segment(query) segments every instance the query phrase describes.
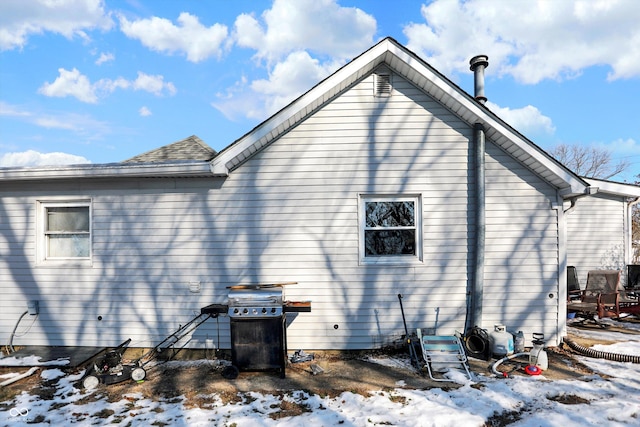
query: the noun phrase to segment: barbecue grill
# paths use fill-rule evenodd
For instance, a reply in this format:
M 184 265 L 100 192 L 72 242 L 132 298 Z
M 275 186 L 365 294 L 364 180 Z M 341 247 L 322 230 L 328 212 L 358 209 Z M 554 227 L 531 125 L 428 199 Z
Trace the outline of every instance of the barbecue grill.
M 202 313 L 213 314 L 227 314 L 230 320 L 231 348 L 232 365 L 239 371 L 252 371 L 277 370 L 284 379 L 287 350 L 286 337 L 286 313 L 293 312 L 311 312 L 310 302 L 290 302 L 284 300 L 284 290 L 282 285 L 238 285 L 229 288 L 228 305 L 213 304 L 202 309 Z

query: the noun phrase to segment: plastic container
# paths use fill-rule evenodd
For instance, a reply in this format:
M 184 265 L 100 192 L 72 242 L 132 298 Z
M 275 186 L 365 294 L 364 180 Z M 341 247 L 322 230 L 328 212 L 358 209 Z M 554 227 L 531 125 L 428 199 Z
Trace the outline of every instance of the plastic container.
M 522 353 L 524 352 L 525 344 L 525 340 L 524 335 L 522 331 L 518 331 L 518 333 L 514 335 L 514 352 L 517 353 Z
M 533 366 L 538 366 L 542 370 L 548 369 L 548 356 L 544 348 L 544 335 L 540 333 L 539 334 L 533 333 L 533 347 L 530 353 L 529 360 L 529 364 Z
M 501 324 L 495 324 L 494 329 L 490 334 L 490 338 L 492 353 L 495 358 L 501 358 L 513 354 L 514 350 L 514 346 L 513 335 L 507 332 L 505 326 Z

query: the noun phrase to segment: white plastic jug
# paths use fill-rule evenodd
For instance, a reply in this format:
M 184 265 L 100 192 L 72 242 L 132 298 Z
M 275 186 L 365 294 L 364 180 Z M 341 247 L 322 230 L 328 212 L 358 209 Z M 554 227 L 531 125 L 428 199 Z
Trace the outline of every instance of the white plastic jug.
M 529 364 L 533 366 L 538 366 L 542 370 L 548 369 L 548 356 L 544 348 L 544 335 L 533 333 L 534 338 L 532 342 L 533 343 L 533 347 L 530 353 L 529 360 Z
M 490 337 L 491 347 L 494 357 L 501 358 L 513 354 L 514 350 L 513 335 L 507 332 L 505 325 L 500 324 L 496 324 L 494 327 L 494 331 L 491 332 Z

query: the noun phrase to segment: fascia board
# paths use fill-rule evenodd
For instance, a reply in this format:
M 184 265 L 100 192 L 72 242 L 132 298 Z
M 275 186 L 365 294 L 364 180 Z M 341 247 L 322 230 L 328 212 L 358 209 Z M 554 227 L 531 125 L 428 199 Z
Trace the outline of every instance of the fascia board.
M 51 179 L 96 178 L 141 177 L 178 177 L 201 176 L 211 176 L 209 162 L 180 162 L 176 163 L 148 164 L 112 164 L 65 166 L 51 166 L 28 168 L 0 168 L 0 181 L 15 181 Z
M 598 187 L 598 192 L 602 192 L 607 193 L 628 197 L 640 197 L 640 186 L 632 184 L 628 184 L 609 181 L 601 180 L 590 178 L 583 178 L 588 182 L 594 187 Z

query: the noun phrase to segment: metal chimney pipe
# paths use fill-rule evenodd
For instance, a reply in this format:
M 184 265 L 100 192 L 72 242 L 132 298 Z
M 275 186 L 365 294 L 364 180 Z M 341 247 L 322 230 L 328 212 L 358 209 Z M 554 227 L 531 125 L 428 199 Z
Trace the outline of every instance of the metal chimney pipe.
M 476 100 L 484 105 L 487 100 L 484 93 L 484 70 L 489 64 L 487 55 L 477 55 L 470 60 L 470 70 L 474 72 L 474 95 Z

